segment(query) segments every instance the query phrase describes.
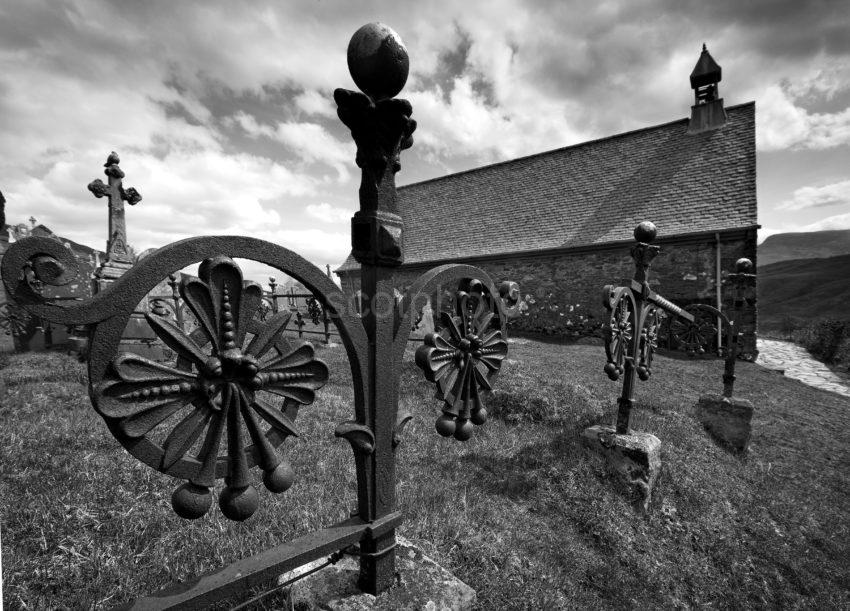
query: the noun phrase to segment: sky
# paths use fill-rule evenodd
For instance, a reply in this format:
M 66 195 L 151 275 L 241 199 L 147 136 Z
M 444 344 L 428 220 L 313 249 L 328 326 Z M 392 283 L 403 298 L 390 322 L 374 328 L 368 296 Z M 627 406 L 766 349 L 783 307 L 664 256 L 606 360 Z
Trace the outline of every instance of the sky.
M 760 240 L 776 232 L 850 228 L 850 16 L 844 1 L 665 0 L 593 2 L 497 0 L 479 1 L 420 0 L 412 3 L 313 0 L 296 2 L 5 0 L 0 4 L 0 190 L 5 195 L 7 224 L 25 223 L 30 216 L 67 238 L 105 250 L 107 214 L 105 199 L 94 199 L 85 186 L 101 174 L 109 151 L 119 152 L 125 187 L 136 187 L 144 201 L 126 211 L 128 239 L 138 253 L 195 235 L 246 234 L 285 245 L 321 267 L 340 265 L 350 249 L 349 219 L 357 207 L 358 170 L 351 135 L 338 119 L 331 94 L 336 87 L 356 89 L 346 67 L 346 47 L 351 36 L 362 24 L 380 20 L 401 35 L 410 55 L 410 79 L 399 97 L 410 100 L 418 124 L 413 147 L 402 154 L 398 185 L 688 117 L 693 98 L 688 79 L 704 42 L 724 71 L 719 90 L 727 106 L 755 100 Z

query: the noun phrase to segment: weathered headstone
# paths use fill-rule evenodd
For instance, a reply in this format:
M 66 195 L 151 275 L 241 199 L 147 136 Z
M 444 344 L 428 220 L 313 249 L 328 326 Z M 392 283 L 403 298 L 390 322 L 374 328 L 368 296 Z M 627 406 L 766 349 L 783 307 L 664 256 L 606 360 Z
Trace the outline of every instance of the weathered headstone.
M 136 261 L 127 239 L 124 202 L 134 206 L 143 199 L 136 189 L 123 187 L 124 172 L 119 168 L 120 158 L 113 150 L 109 155 L 104 165 L 108 184 L 97 178 L 88 185 L 88 190 L 97 198 L 107 197 L 108 203 L 108 236 L 105 259 L 95 272 L 93 293 L 98 294 L 133 267 Z M 149 309 L 146 298 L 140 303 L 128 322 L 121 341 L 121 349 L 157 360 L 163 359 L 163 351 L 156 335 L 146 321 L 145 316 Z

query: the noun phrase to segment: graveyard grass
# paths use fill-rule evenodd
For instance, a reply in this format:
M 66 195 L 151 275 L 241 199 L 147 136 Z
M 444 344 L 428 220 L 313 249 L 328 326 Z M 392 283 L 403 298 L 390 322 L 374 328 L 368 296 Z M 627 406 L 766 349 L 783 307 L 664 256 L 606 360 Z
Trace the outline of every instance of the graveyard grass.
M 400 407 L 414 413 L 399 448 L 398 499 L 407 519 L 398 531 L 476 590 L 480 609 L 756 607 L 783 608 L 848 608 L 850 585 L 850 490 L 846 485 L 850 443 L 847 423 L 850 401 L 746 363 L 739 363 L 736 394 L 755 404 L 751 452 L 744 460 L 715 445 L 692 416 L 699 394 L 721 389 L 722 362 L 658 356 L 651 381 L 639 384 L 634 426 L 661 438 L 664 468 L 648 515 L 635 514 L 600 462 L 581 448 L 578 433 L 589 424 L 612 421 L 618 386 L 604 376 L 601 346 L 549 344 L 522 339 L 513 343 L 489 406 L 492 419 L 465 444 L 438 437 L 432 425 L 438 413 L 432 390 L 406 354 Z M 82 365 L 59 354 L 7 356 L 0 371 L 0 503 L 2 509 L 3 597 L 7 608 L 107 608 L 249 555 L 346 517 L 355 500 L 353 459 L 347 442 L 332 437 L 336 423 L 352 417 L 350 379 L 343 349 L 316 347 L 331 369 L 332 380 L 298 416 L 301 437 L 284 445 L 298 477 L 293 489 L 275 497 L 260 487 L 261 508 L 247 523 L 228 523 L 215 505 L 208 516 L 190 523 L 173 515 L 169 498 L 177 482 L 137 462 L 118 445 L 89 404 Z M 253 608 L 276 608 L 281 596 Z

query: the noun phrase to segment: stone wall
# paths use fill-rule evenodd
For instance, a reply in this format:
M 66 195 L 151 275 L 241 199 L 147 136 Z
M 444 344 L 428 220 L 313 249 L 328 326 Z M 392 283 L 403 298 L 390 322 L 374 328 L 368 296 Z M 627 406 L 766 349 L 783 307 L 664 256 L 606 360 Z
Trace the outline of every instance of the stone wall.
M 605 284 L 627 285 L 634 273 L 634 265 L 629 253 L 630 244 L 617 244 L 561 252 L 465 261 L 482 268 L 498 283 L 504 280 L 519 282 L 524 301 L 523 314 L 511 323 L 513 329 L 525 333 L 564 337 L 598 334 L 606 313 L 602 303 L 602 289 Z M 713 233 L 698 236 L 663 239 L 656 241 L 662 250 L 652 263 L 648 281 L 653 289 L 677 304 L 705 303 L 716 306 L 717 241 Z M 724 276 L 734 270 L 735 260 L 745 256 L 756 262 L 756 235 L 753 229 L 725 233 L 720 235 L 720 251 L 721 287 L 724 311 L 731 306 L 732 291 Z M 744 350 L 755 351 L 756 307 L 747 307 L 744 317 Z M 396 286 L 403 291 L 424 271 L 432 266 L 401 266 L 396 276 Z M 359 272 L 342 275 L 342 287 L 347 293 L 359 285 Z

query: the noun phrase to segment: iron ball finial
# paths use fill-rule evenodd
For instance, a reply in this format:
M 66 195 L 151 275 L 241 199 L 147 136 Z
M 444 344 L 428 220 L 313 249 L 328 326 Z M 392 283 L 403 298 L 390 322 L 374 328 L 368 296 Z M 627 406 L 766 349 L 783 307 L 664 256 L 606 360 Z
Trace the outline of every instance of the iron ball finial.
M 638 242 L 647 243 L 647 244 L 653 242 L 657 234 L 657 229 L 653 222 L 648 221 L 644 221 L 637 225 L 634 231 L 634 237 Z
M 735 264 L 736 270 L 739 273 L 748 273 L 752 271 L 753 265 L 752 261 L 748 258 L 744 257 L 737 260 Z
M 394 97 L 401 91 L 407 80 L 409 72 L 409 59 L 407 50 L 399 35 L 394 30 L 381 23 L 375 22 L 364 25 L 355 32 L 349 43 L 347 51 L 347 60 L 350 73 L 357 87 L 375 101 Z

